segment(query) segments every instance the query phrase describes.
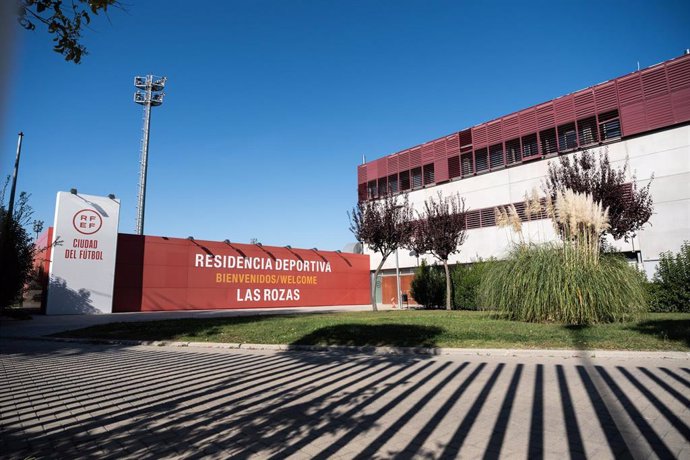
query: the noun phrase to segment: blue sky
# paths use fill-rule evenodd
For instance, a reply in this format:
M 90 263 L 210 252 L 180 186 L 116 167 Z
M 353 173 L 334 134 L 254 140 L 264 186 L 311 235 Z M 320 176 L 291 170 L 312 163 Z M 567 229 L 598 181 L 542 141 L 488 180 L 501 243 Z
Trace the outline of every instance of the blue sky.
M 122 201 L 120 232 L 132 233 L 134 229 L 142 110 L 132 102 L 133 76 L 152 73 L 169 77 L 165 103 L 153 112 L 147 197 L 145 234 L 243 242 L 256 237 L 265 244 L 339 249 L 352 240 L 346 213 L 356 202 L 356 167 L 364 155 L 370 160 L 621 75 L 679 55 L 690 46 L 690 1 L 479 2 L 443 1 L 245 1 L 210 2 L 128 0 L 125 11 L 112 10 L 108 18 L 95 17 L 83 40 L 90 53 L 79 66 L 69 63 L 53 52 L 47 33 L 19 30 L 0 139 L 0 175 L 7 176 L 13 166 L 17 131 L 25 132 L 18 189 L 31 193 L 36 218 L 53 223 L 55 192 L 75 187 L 85 194 L 116 194 Z

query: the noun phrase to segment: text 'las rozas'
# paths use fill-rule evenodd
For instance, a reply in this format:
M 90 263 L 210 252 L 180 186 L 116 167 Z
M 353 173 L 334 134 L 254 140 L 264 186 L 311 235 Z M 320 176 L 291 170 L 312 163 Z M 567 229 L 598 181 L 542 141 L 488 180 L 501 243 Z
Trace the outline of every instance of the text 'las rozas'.
M 285 301 L 300 300 L 300 289 L 283 289 L 285 288 L 261 289 L 256 288 L 254 289 L 236 289 L 236 298 L 238 302 L 251 301 Z

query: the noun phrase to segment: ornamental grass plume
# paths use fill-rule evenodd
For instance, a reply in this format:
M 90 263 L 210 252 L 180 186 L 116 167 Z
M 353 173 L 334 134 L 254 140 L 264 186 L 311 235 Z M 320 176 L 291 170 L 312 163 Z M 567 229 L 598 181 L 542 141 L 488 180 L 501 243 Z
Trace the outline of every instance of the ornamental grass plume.
M 530 193 L 525 193 L 524 197 L 525 199 L 524 203 L 525 205 L 525 213 L 529 221 L 532 217 L 539 218 L 541 214 L 543 208 L 542 207 L 541 199 L 537 190 L 534 186 Z
M 597 264 L 599 259 L 601 235 L 609 228 L 608 213 L 608 208 L 604 209 L 600 202 L 595 202 L 590 194 L 582 193 L 577 193 L 567 188 L 564 192 L 557 191 L 555 202 L 547 198 L 547 213 L 552 220 L 556 229 L 564 243 L 564 250 L 566 259 L 577 259 L 578 261 Z
M 496 223 L 499 228 L 503 228 L 508 226 L 509 224 L 510 226 L 509 221 L 507 213 L 505 209 L 505 208 L 499 206 L 499 207 L 494 208 L 495 213 L 495 217 Z

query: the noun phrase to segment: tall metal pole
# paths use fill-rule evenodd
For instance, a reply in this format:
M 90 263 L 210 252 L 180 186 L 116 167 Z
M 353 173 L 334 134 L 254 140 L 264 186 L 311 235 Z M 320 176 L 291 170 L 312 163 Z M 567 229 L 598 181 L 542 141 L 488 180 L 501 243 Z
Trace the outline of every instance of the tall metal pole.
M 24 133 L 19 131 L 18 136 L 18 142 L 17 147 L 16 158 L 14 168 L 11 188 L 8 209 L 8 214 L 9 218 L 12 218 L 15 198 L 17 178 L 20 160 L 22 141 Z
M 397 247 L 395 252 L 396 270 L 396 279 L 398 307 L 400 309 L 402 309 L 401 282 L 400 277 L 399 267 L 398 250 Z
M 151 114 L 152 107 L 162 105 L 164 95 L 163 91 L 167 78 L 165 77 L 157 77 L 153 75 L 147 75 L 144 77 L 135 77 L 134 85 L 138 90 L 134 96 L 134 101 L 144 106 L 143 129 L 142 127 L 143 134 L 141 144 L 140 169 L 139 178 L 139 186 L 137 199 L 136 234 L 143 235 L 144 231 L 146 192 L 147 175 L 148 165 L 148 153 L 150 132 Z
M 144 110 L 143 133 L 140 168 L 139 186 L 137 202 L 136 234 L 143 235 L 144 228 L 145 206 L 146 185 L 147 175 L 148 157 L 149 137 L 151 114 L 151 104 L 152 86 L 148 80 L 152 80 L 152 76 L 147 76 L 146 101 L 144 104 Z

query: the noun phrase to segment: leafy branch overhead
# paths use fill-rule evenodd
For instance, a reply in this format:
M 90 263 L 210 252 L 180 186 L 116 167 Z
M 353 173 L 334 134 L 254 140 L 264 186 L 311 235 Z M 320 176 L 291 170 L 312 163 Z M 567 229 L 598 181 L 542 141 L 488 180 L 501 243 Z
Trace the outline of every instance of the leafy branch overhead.
M 601 203 L 608 211 L 610 229 L 607 231 L 616 239 L 622 238 L 626 241 L 637 233 L 649 219 L 653 212 L 653 202 L 650 190 L 653 177 L 644 187 L 638 187 L 634 174 L 628 179 L 628 165 L 627 158 L 622 168 L 613 168 L 605 151 L 597 156 L 590 151 L 585 150 L 580 154 L 572 157 L 564 156 L 557 162 L 549 164 L 544 190 L 554 202 L 558 192 L 564 193 L 567 189 L 577 193 L 590 194 L 595 201 Z
M 82 56 L 88 54 L 86 47 L 81 43 L 82 31 L 91 21 L 91 15 L 97 15 L 101 12 L 107 13 L 107 7 L 119 5 L 118 0 L 74 0 L 65 4 L 60 0 L 20 0 L 17 19 L 20 25 L 27 30 L 35 30 L 37 25 L 44 25 L 47 29 L 48 33 L 53 36 L 54 51 L 64 56 L 66 61 L 72 61 L 76 64 L 80 63 Z

